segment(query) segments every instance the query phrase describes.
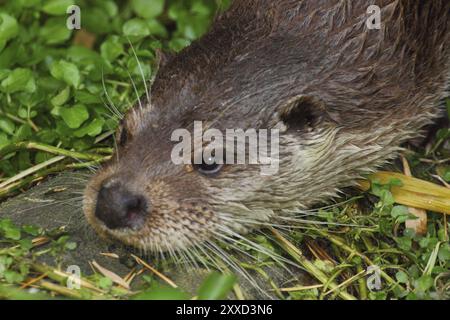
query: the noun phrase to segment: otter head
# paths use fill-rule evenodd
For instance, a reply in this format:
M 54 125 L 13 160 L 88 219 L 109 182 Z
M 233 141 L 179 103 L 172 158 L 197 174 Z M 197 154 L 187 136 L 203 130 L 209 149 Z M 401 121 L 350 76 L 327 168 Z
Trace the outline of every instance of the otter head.
M 217 20 L 211 32 L 174 57 L 166 60 L 152 86 L 151 99 L 143 100 L 125 116 L 117 133 L 117 147 L 111 161 L 104 165 L 89 182 L 84 195 L 84 211 L 88 221 L 99 234 L 119 240 L 123 243 L 149 251 L 167 251 L 180 249 L 219 238 L 223 239 L 241 234 L 270 221 L 284 210 L 294 210 L 305 207 L 320 196 L 307 189 L 313 175 L 308 168 L 315 166 L 315 159 L 325 155 L 336 127 L 324 108 L 324 104 L 313 95 L 302 94 L 302 88 L 298 84 L 306 79 L 294 78 L 295 74 L 311 77 L 311 73 L 298 70 L 305 66 L 285 54 L 302 54 L 294 51 L 299 43 L 282 37 L 268 39 L 276 23 L 274 10 L 269 2 L 259 4 L 237 0 L 234 8 Z M 191 164 L 175 164 L 172 157 L 177 142 L 170 138 L 177 129 L 184 129 L 193 134 L 195 121 L 201 121 L 203 127 L 218 130 L 225 135 L 227 130 L 279 130 L 279 171 L 274 174 L 262 175 L 261 165 L 253 163 L 219 164 L 214 157 L 208 161 Z M 286 45 L 294 46 L 292 51 L 285 49 Z M 251 29 L 252 39 L 247 37 Z
M 99 233 L 148 251 L 171 251 L 206 243 L 213 247 L 212 240 L 236 237 L 260 225 L 287 224 L 289 217 L 309 206 L 336 194 L 339 187 L 345 186 L 394 155 L 400 143 L 419 133 L 418 129 L 432 119 L 433 106 L 439 98 L 431 85 L 421 85 L 409 78 L 416 70 L 414 64 L 407 63 L 406 53 L 413 50 L 399 44 L 399 40 L 416 44 L 402 32 L 403 10 L 397 6 L 385 6 L 397 14 L 385 15 L 396 21 L 385 21 L 387 31 L 381 33 L 365 29 L 366 3 L 361 1 L 339 26 L 332 17 L 342 15 L 342 1 L 334 1 L 335 7 L 319 6 L 316 1 L 300 2 L 306 6 L 299 10 L 297 1 L 237 1 L 232 9 L 217 20 L 211 32 L 171 59 L 162 67 L 152 87 L 151 101 L 143 101 L 127 114 L 117 134 L 118 145 L 114 157 L 91 180 L 86 189 L 84 201 L 84 211 L 89 222 Z M 173 161 L 173 151 L 179 141 L 172 141 L 173 133 L 180 128 L 194 136 L 194 121 L 201 121 L 204 128 L 216 129 L 223 133 L 228 129 L 279 130 L 278 172 L 261 176 L 261 165 L 248 163 L 222 165 L 214 157 L 196 164 L 178 164 Z M 436 71 L 419 77 L 428 83 L 442 84 L 444 80 L 432 79 L 430 75 L 444 73 Z M 442 37 L 429 45 L 441 48 Z M 429 54 L 419 56 L 424 66 Z M 420 61 L 413 54 L 411 61 Z M 404 60 L 392 58 L 405 55 Z
M 337 128 L 336 123 L 327 112 L 322 101 L 310 96 L 300 95 L 274 95 L 265 91 L 247 96 L 247 91 L 241 91 L 241 86 L 228 81 L 220 86 L 215 85 L 210 75 L 176 71 L 180 68 L 175 64 L 163 68 L 153 86 L 151 102 L 136 106 L 124 118 L 116 135 L 117 147 L 111 160 L 101 168 L 91 180 L 86 188 L 84 200 L 84 211 L 89 222 L 99 234 L 116 239 L 126 244 L 148 251 L 172 251 L 241 235 L 257 227 L 274 221 L 278 216 L 291 214 L 300 208 L 304 208 L 320 196 L 308 186 L 315 180 L 313 172 L 318 160 L 327 155 Z M 249 156 L 252 132 L 259 133 L 266 128 L 267 148 L 278 170 L 267 174 L 268 164 L 249 163 Z M 207 138 L 203 135 L 204 143 L 196 144 L 196 123 L 201 123 L 204 134 L 211 129 L 223 134 L 224 144 L 221 159 L 216 152 L 206 157 Z M 181 163 L 173 160 L 180 145 L 179 135 L 173 134 L 181 130 L 186 133 L 181 140 L 193 149 L 187 154 L 191 162 Z M 244 134 L 244 150 L 225 139 L 228 130 Z M 243 150 L 243 161 L 238 163 L 239 153 Z M 232 160 L 226 158 L 231 147 Z M 196 162 L 195 154 L 200 154 L 200 162 Z M 280 151 L 271 153 L 276 147 Z
M 210 33 L 167 61 L 160 69 L 151 89 L 151 99 L 144 99 L 126 115 L 117 133 L 117 147 L 112 158 L 91 180 L 86 189 L 84 200 L 84 211 L 89 222 L 100 234 L 147 251 L 172 251 L 241 235 L 261 225 L 281 223 L 278 218 L 294 214 L 316 202 L 336 193 L 336 174 L 352 160 L 348 153 L 336 151 L 345 143 L 354 142 L 350 149 L 354 153 L 360 152 L 356 142 L 348 135 L 339 140 L 339 116 L 321 97 L 326 88 L 318 82 L 330 75 L 318 66 L 328 57 L 327 52 L 307 38 L 303 44 L 293 34 L 273 33 L 276 28 L 276 15 L 271 8 L 248 11 L 242 15 L 238 7 L 218 20 Z M 188 131 L 194 144 L 194 124 L 197 120 L 205 128 L 217 130 L 226 135 L 226 130 L 279 130 L 278 172 L 262 176 L 261 165 L 247 162 L 236 164 L 218 164 L 214 158 L 210 163 L 178 164 L 173 161 L 173 151 L 180 141 L 172 141 L 173 133 L 180 129 Z M 235 25 L 237 29 L 230 30 L 229 25 Z M 251 40 L 247 35 L 253 29 Z

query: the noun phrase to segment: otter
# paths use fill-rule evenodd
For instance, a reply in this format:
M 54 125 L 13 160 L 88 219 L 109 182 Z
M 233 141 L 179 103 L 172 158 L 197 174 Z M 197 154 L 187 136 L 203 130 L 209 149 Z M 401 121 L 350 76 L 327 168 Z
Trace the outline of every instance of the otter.
M 422 134 L 423 129 L 442 114 L 442 103 L 448 95 L 450 68 L 450 1 L 378 0 L 369 2 L 365 0 L 234 0 L 229 10 L 217 16 L 210 31 L 204 36 L 179 53 L 164 59 L 147 98 L 128 112 L 118 130 L 116 155 L 91 178 L 84 193 L 84 212 L 89 223 L 101 235 L 149 252 L 173 252 L 206 246 L 213 247 L 215 240 L 240 237 L 263 225 L 284 221 L 299 212 L 339 195 L 342 188 L 353 185 L 361 177 L 396 157 L 403 143 Z M 258 166 L 252 164 L 222 165 L 217 160 L 193 165 L 174 164 L 171 157 L 174 144 L 170 136 L 175 129 L 184 128 L 192 132 L 194 121 L 201 121 L 205 126 L 224 131 L 228 128 L 279 129 L 279 172 L 273 175 L 262 176 Z M 368 5 L 378 6 L 381 19 L 380 28 L 368 28 Z

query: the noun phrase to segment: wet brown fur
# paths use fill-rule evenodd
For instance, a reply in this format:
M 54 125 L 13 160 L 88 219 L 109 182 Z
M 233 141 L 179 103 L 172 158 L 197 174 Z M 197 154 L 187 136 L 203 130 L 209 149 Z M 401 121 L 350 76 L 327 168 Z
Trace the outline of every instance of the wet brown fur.
M 395 156 L 402 142 L 421 134 L 421 129 L 439 116 L 443 99 L 448 95 L 450 63 L 450 0 L 423 1 L 391 0 L 373 1 L 382 8 L 382 30 L 368 30 L 366 25 L 368 1 L 358 0 L 236 0 L 230 10 L 217 18 L 210 32 L 201 39 L 167 61 L 160 71 L 152 87 L 151 100 L 142 111 L 137 106 L 127 116 L 124 126 L 129 134 L 128 143 L 118 148 L 118 158 L 103 168 L 91 181 L 85 192 L 85 212 L 88 220 L 98 232 L 146 250 L 175 250 L 218 237 L 216 232 L 245 233 L 260 223 L 274 223 L 279 217 L 292 215 L 310 206 L 336 195 L 341 187 L 352 185 L 361 174 L 368 173 Z M 272 128 L 281 124 L 280 173 L 272 177 L 260 177 L 258 169 L 248 165 L 227 166 L 216 178 L 206 177 L 171 162 L 170 153 L 174 144 L 170 140 L 172 131 L 179 128 L 192 128 L 194 120 L 203 120 L 208 126 L 222 130 L 229 128 Z M 143 193 L 151 200 L 153 209 L 144 228 L 138 231 L 124 230 L 110 231 L 94 217 L 96 190 L 107 179 L 119 179 L 132 190 Z M 297 119 L 288 119 L 294 109 L 313 115 L 315 121 L 296 126 Z

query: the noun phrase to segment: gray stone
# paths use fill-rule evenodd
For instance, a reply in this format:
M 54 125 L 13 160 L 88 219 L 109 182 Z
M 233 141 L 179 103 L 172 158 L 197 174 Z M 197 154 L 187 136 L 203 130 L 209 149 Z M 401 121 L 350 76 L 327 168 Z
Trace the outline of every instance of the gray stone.
M 10 218 L 16 225 L 35 225 L 49 230 L 57 228 L 64 227 L 71 240 L 77 243 L 77 250 L 67 251 L 65 255 L 59 258 L 63 265 L 76 265 L 80 267 L 83 273 L 89 274 L 92 272 L 89 262 L 95 260 L 101 265 L 106 265 L 115 272 L 122 274 L 127 272 L 128 268 L 115 259 L 104 257 L 99 253 L 110 252 L 109 248 L 111 244 L 99 238 L 92 228 L 87 224 L 82 211 L 82 194 L 85 177 L 84 173 L 66 173 L 49 179 L 26 192 L 8 200 L 0 205 L 0 218 Z M 54 264 L 53 257 L 44 254 L 42 261 L 50 265 Z M 115 253 L 122 255 L 127 253 L 126 248 L 119 246 L 115 246 Z

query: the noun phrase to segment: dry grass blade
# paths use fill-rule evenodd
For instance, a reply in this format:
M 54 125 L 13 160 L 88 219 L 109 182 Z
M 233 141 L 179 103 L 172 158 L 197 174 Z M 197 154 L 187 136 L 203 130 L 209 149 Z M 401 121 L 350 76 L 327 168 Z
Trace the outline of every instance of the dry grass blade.
M 48 276 L 45 273 L 35 278 L 33 278 L 26 282 L 21 285 L 20 289 L 24 289 L 32 285 L 37 282 L 38 282 Z
M 1 183 L 0 184 L 0 189 L 4 188 L 10 184 L 11 184 L 20 180 L 36 172 L 57 162 L 61 161 L 67 157 L 64 156 L 58 156 L 48 160 L 23 171 Z
M 269 228 L 274 235 L 276 239 L 280 241 L 279 243 L 282 248 L 288 253 L 304 268 L 313 276 L 317 279 L 324 284 L 328 284 L 329 287 L 333 289 L 339 289 L 339 296 L 346 300 L 357 300 L 354 296 L 345 291 L 341 291 L 336 283 L 330 281 L 327 275 L 321 270 L 316 267 L 312 262 L 305 258 L 299 249 L 285 238 L 276 230 L 272 228 Z
M 144 272 L 144 269 L 138 270 L 137 272 L 135 268 L 133 268 L 124 278 L 124 280 L 129 284 L 127 285 L 131 285 L 131 282 L 138 276 Z
M 306 244 L 311 253 L 313 254 L 316 259 L 329 261 L 330 262 L 334 265 L 336 265 L 336 261 L 322 248 L 317 244 L 312 241 L 307 241 Z
M 316 232 L 336 245 L 340 248 L 352 255 L 360 256 L 369 266 L 371 265 L 375 266 L 376 264 L 365 255 L 361 253 L 355 249 L 345 243 L 344 240 L 323 230 L 318 229 Z M 405 290 L 398 282 L 388 275 L 385 271 L 381 270 L 381 275 L 386 281 L 392 285 L 396 286 L 400 291 L 404 292 Z
M 338 289 L 346 287 L 351 283 L 354 281 L 355 281 L 362 276 L 363 276 L 366 274 L 366 270 L 363 270 L 358 273 L 354 275 L 348 279 L 344 281 L 337 286 L 324 293 L 324 297 L 325 296 L 337 290 Z
M 43 245 L 49 242 L 50 240 L 50 238 L 44 236 L 40 236 L 42 237 L 39 237 L 32 239 L 32 242 L 33 248 L 39 246 Z
M 285 292 L 291 292 L 302 291 L 321 288 L 325 285 L 321 284 L 316 284 L 318 285 L 304 286 L 298 286 L 287 288 L 280 288 L 280 291 Z
M 176 288 L 178 287 L 174 282 L 151 266 L 145 262 L 145 261 L 134 255 L 131 256 L 136 260 L 137 264 L 138 263 L 146 268 L 152 272 L 168 284 L 174 288 Z
M 100 255 L 115 259 L 119 259 L 119 256 L 117 254 L 113 253 L 100 253 Z
M 33 248 L 43 245 L 49 242 L 51 240 L 47 237 L 39 237 L 32 239 L 32 242 Z M 21 245 L 18 245 L 0 250 L 0 254 L 3 254 L 11 250 L 13 250 L 21 247 L 19 246 Z
M 89 282 L 84 279 L 80 278 L 80 285 L 85 288 L 90 289 L 97 292 L 101 293 L 105 293 L 104 291 L 97 287 L 93 284 Z M 55 275 L 60 277 L 64 279 L 66 279 L 72 276 L 73 275 L 71 275 L 56 269 L 52 271 Z
M 241 287 L 237 284 L 236 283 L 233 287 L 233 290 L 235 294 L 237 299 L 240 300 L 246 300 L 246 299 L 242 291 Z
M 450 184 L 446 182 L 443 178 L 438 175 L 430 175 L 440 181 L 446 188 L 450 189 Z
M 45 289 L 51 292 L 54 292 L 63 296 L 64 296 L 76 299 L 83 299 L 83 295 L 76 290 L 73 290 L 63 286 L 58 285 L 54 283 L 46 281 L 41 281 L 40 286 Z
M 115 283 L 119 285 L 128 290 L 130 290 L 130 287 L 128 283 L 122 278 L 115 273 L 105 268 L 100 265 L 94 260 L 93 262 L 92 260 L 92 264 L 101 274 L 110 279 Z
M 87 297 L 83 295 L 80 291 L 68 288 L 51 282 L 45 281 L 41 281 L 40 286 L 45 289 L 58 294 L 64 296 L 76 299 L 86 299 Z M 110 298 L 102 295 L 98 295 L 92 292 L 89 293 L 91 294 L 90 298 L 97 300 L 112 299 Z

